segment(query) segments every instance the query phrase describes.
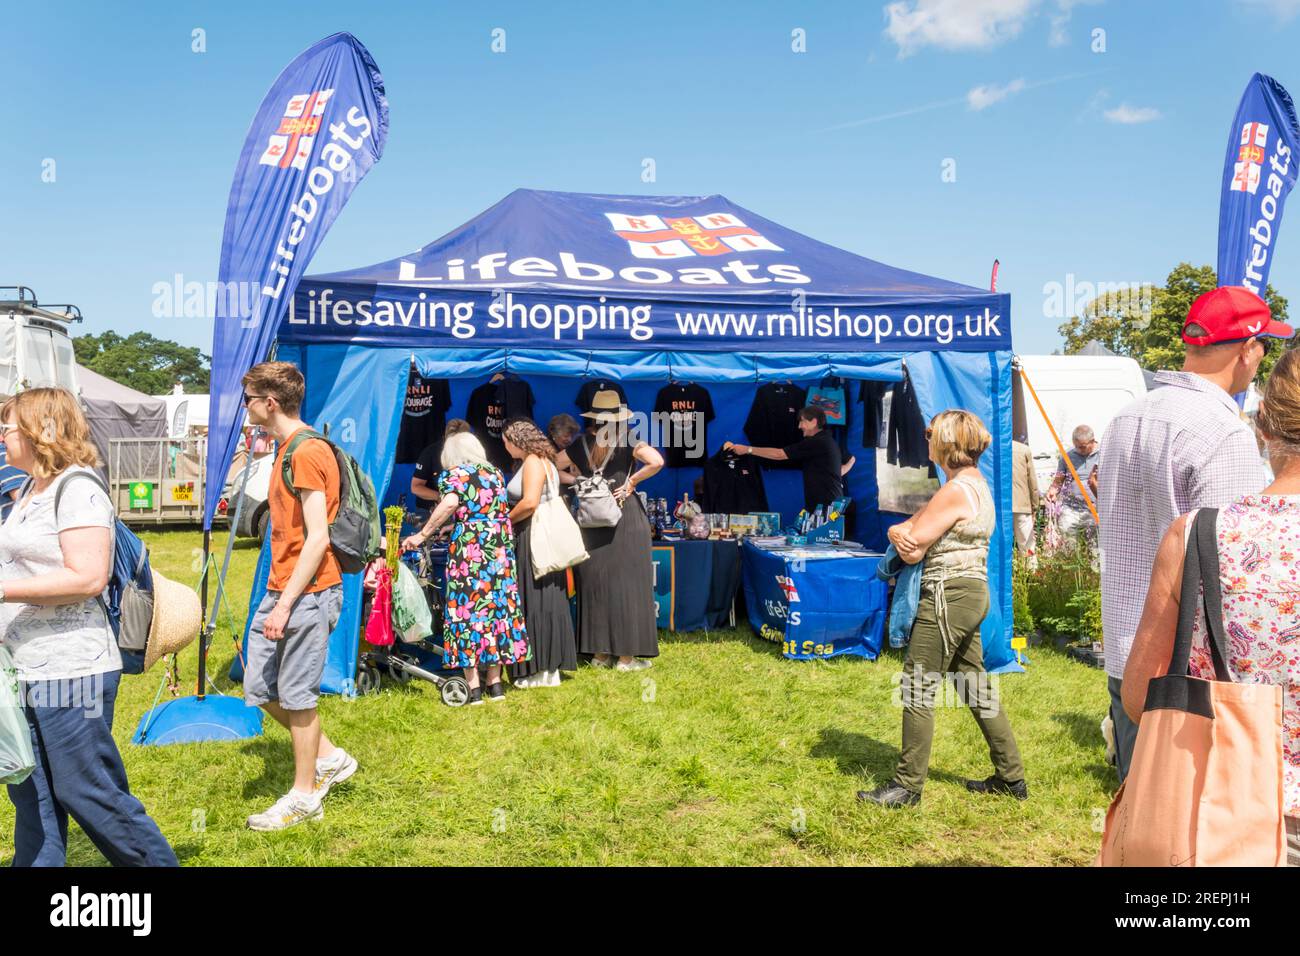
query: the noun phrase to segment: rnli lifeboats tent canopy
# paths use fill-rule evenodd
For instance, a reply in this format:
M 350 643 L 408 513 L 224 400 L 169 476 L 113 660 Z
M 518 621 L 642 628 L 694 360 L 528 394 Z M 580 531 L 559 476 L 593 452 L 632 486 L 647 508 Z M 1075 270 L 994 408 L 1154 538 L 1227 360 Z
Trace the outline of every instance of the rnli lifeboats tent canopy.
M 670 381 L 706 384 L 718 417 L 709 425 L 707 455 L 728 439 L 744 440 L 743 425 L 758 383 L 789 380 L 809 387 L 831 374 L 850 381 L 848 450 L 858 458 L 846 481 L 855 502 L 858 539 L 882 548 L 886 526 L 877 509 L 875 447 L 863 449 L 863 415 L 854 380 L 896 381 L 909 374 L 926 418 L 950 407 L 967 408 L 988 424 L 994 443 L 980 463 L 997 501 L 998 526 L 990 548 L 991 609 L 983 627 L 985 662 L 990 669 L 1016 669 L 1011 639 L 1011 339 L 1009 296 L 892 267 L 810 238 L 719 197 L 651 197 L 517 190 L 473 220 L 411 254 L 369 266 L 302 279 L 278 332 L 278 357 L 297 362 L 308 380 L 304 416 L 357 458 L 390 501 L 407 488 L 409 473 L 393 466 L 410 362 L 425 376 L 451 378 L 453 414 L 461 414 L 470 391 L 497 371 L 524 375 L 536 393 L 535 419 L 544 423 L 555 412 L 575 413 L 574 398 L 584 375 L 621 380 L 634 410 L 651 411 L 657 391 Z M 360 580 L 345 580 L 345 610 L 331 643 L 324 687 L 346 692 L 355 670 L 360 612 Z M 766 483 L 773 508 L 793 518 L 801 499 L 798 471 L 770 471 Z M 676 498 L 692 489 L 700 468 L 667 468 L 642 488 L 650 495 Z M 251 600 L 258 601 L 265 581 L 262 569 Z

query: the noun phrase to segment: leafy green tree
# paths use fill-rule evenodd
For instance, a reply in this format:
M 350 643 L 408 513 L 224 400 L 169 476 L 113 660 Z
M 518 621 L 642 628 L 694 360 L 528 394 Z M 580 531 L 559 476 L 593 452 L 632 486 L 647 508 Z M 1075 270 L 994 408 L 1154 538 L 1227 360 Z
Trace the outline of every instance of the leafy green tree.
M 138 391 L 155 395 L 168 393 L 178 381 L 187 393 L 206 393 L 209 389 L 210 358 L 195 347 L 186 347 L 174 342 L 156 338 L 147 332 L 136 332 L 124 337 L 113 331 L 107 331 L 98 336 L 87 335 L 74 338 L 73 345 L 77 362 L 84 367 Z
M 1217 277 L 1213 265 L 1195 266 L 1183 261 L 1170 272 L 1163 287 L 1154 289 L 1148 297 L 1125 290 L 1105 292 L 1089 302 L 1073 317 L 1058 328 L 1065 341 L 1065 354 L 1075 354 L 1090 341 L 1097 340 L 1115 352 L 1135 359 L 1144 369 L 1181 369 L 1185 354 L 1181 331 L 1191 305 L 1198 296 L 1217 287 Z M 1274 320 L 1288 322 L 1288 301 L 1269 284 L 1263 297 L 1270 307 Z M 1263 359 L 1256 380 L 1265 380 L 1281 351 L 1276 351 Z

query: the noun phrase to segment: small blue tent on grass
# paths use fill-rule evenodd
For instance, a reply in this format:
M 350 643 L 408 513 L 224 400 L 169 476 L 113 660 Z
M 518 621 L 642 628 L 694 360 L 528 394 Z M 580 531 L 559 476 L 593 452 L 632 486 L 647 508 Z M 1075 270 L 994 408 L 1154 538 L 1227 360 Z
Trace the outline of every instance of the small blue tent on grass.
M 410 470 L 393 465 L 411 363 L 423 376 L 450 379 L 453 416 L 461 416 L 470 391 L 499 371 L 517 374 L 532 385 L 538 422 L 558 412 L 577 413 L 575 397 L 585 376 L 620 380 L 633 410 L 651 410 L 656 392 L 671 380 L 707 386 L 717 417 L 708 427 L 707 454 L 728 439 L 745 441 L 742 427 L 759 384 L 786 380 L 809 386 L 832 374 L 848 380 L 899 381 L 910 375 L 925 419 L 951 406 L 969 409 L 986 423 L 994 441 L 980 465 L 996 496 L 998 524 L 990 550 L 991 607 L 982 632 L 985 661 L 990 670 L 1018 669 L 1011 648 L 1011 487 L 1012 383 L 1009 296 L 890 267 L 811 239 L 719 197 L 663 197 L 581 194 L 520 189 L 459 228 L 406 257 L 302 280 L 278 334 L 277 358 L 298 364 L 307 381 L 303 418 L 329 434 L 372 475 L 382 498 L 391 503 L 409 484 Z M 886 541 L 879 512 L 874 448 L 862 452 L 862 405 L 850 416 L 849 449 L 858 459 L 846 482 L 857 512 L 857 538 L 880 549 Z M 323 688 L 350 693 L 359 645 L 361 579 L 346 578 L 344 612 L 331 641 Z M 802 504 L 798 472 L 769 471 L 766 484 L 771 505 L 789 520 Z M 643 487 L 648 494 L 672 499 L 692 490 L 700 468 L 666 469 Z M 255 607 L 265 589 L 267 556 L 263 552 L 249 607 Z

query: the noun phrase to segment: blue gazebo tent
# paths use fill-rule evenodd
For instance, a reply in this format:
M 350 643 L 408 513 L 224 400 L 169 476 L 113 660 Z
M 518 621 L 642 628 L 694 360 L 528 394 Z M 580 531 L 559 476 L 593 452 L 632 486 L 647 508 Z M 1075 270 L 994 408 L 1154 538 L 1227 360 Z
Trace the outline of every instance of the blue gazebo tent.
M 994 490 L 999 522 L 990 550 L 991 607 L 981 635 L 989 670 L 1018 669 L 1011 648 L 1011 517 L 1010 462 L 1012 386 L 1009 296 L 886 266 L 802 235 L 719 197 L 659 197 L 581 194 L 520 189 L 472 220 L 410 255 L 351 270 L 305 278 L 278 332 L 277 358 L 298 363 L 308 382 L 303 416 L 357 458 L 389 502 L 408 486 L 410 471 L 393 465 L 409 369 L 451 382 L 452 416 L 461 416 L 470 390 L 502 371 L 528 380 L 536 398 L 534 418 L 543 423 L 558 411 L 576 415 L 575 396 L 585 376 L 620 380 L 633 410 L 651 411 L 656 392 L 671 380 L 707 386 L 717 414 L 708 431 L 709 455 L 727 439 L 745 440 L 742 427 L 759 383 L 789 380 L 808 386 L 831 374 L 850 380 L 898 381 L 910 375 L 925 418 L 952 406 L 969 409 L 986 422 L 994 441 L 980 465 Z M 874 449 L 862 449 L 862 405 L 850 415 L 849 449 L 858 459 L 846 482 L 857 512 L 857 538 L 879 548 L 885 543 L 878 508 Z M 345 610 L 331 641 L 324 688 L 337 693 L 350 690 L 359 645 L 360 579 L 345 580 Z M 802 503 L 798 472 L 769 471 L 766 484 L 772 505 L 790 519 Z M 692 490 L 700 468 L 666 469 L 641 490 L 672 499 Z M 266 585 L 264 554 L 249 606 L 255 607 Z

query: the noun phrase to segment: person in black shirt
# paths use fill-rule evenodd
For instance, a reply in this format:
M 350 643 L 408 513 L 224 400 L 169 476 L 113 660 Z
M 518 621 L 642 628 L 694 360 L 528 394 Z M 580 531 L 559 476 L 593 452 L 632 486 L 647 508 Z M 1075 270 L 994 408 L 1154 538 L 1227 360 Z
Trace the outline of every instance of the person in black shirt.
M 754 447 L 727 442 L 723 447 L 739 455 L 749 454 L 772 461 L 793 461 L 802 468 L 806 511 L 812 513 L 819 505 L 828 506 L 835 500 L 843 496 L 843 477 L 856 461 L 851 455 L 847 462 L 843 461 L 838 443 L 825 428 L 825 414 L 819 407 L 807 406 L 798 412 L 798 427 L 804 438 L 784 448 Z

